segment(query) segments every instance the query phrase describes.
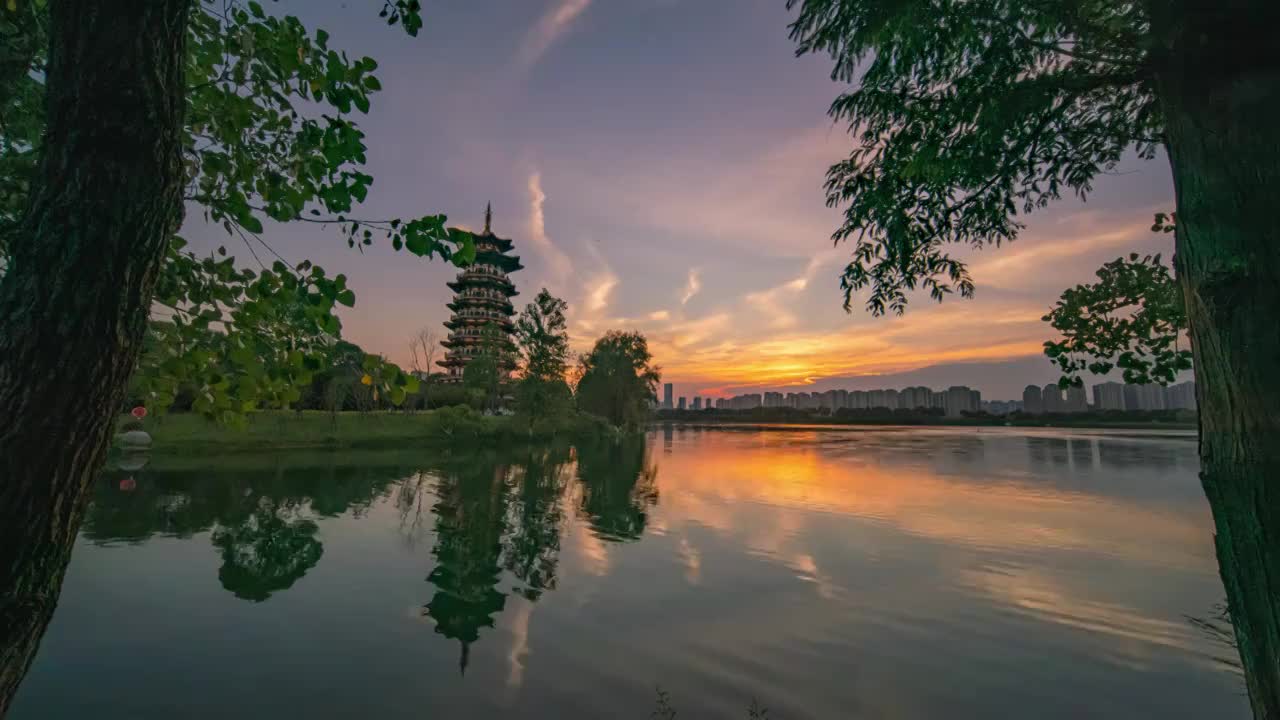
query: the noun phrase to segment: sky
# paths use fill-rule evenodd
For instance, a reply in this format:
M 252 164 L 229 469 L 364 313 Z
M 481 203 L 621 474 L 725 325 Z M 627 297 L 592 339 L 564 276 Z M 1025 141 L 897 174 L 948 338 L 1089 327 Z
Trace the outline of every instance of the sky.
M 936 387 L 967 383 L 991 399 L 1020 398 L 1022 386 L 1057 378 L 1040 349 L 1053 332 L 1041 319 L 1064 288 L 1090 280 L 1100 264 L 1130 252 L 1172 252 L 1171 236 L 1150 233 L 1152 214 L 1173 208 L 1167 160 L 1131 160 L 1097 182 L 1086 203 L 1072 197 L 1029 217 L 1018 241 L 1000 248 L 957 251 L 970 261 L 978 297 L 937 303 L 916 297 L 903 317 L 872 318 L 857 299 L 846 314 L 838 281 L 850 247 L 830 242 L 840 211 L 824 206 L 824 171 L 853 147 L 845 129 L 826 117 L 827 106 L 846 86 L 830 81 L 827 58 L 795 57 L 784 0 L 480 0 L 423 2 L 424 27 L 416 39 L 380 24 L 373 1 L 286 0 L 267 7 L 331 32 L 330 46 L 378 59 L 382 86 L 368 115 L 358 118 L 369 148 L 367 172 L 376 178 L 361 217 L 407 217 L 443 212 L 459 227 L 480 228 L 486 203 L 493 202 L 493 231 L 511 239 L 526 268 L 515 275 L 520 308 L 543 287 L 568 301 L 571 344 L 580 352 L 608 329 L 640 330 L 677 395 L 723 396 L 755 391 L 898 387 L 917 377 Z M 359 301 L 341 313 L 346 338 L 407 365 L 409 338 L 424 327 L 443 335 L 454 267 L 396 252 L 386 243 L 354 252 L 335 231 L 286 224 L 268 226 L 263 239 L 292 262 L 307 259 L 348 277 Z M 184 232 L 198 249 L 235 244 L 191 213 Z

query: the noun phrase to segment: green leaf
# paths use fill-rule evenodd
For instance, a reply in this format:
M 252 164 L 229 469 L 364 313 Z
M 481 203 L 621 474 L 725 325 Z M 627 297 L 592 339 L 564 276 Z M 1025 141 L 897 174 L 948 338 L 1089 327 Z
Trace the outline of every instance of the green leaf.
M 341 304 L 348 307 L 353 307 L 356 299 L 353 291 L 348 289 L 349 290 L 344 290 L 338 293 L 336 297 L 336 301 Z

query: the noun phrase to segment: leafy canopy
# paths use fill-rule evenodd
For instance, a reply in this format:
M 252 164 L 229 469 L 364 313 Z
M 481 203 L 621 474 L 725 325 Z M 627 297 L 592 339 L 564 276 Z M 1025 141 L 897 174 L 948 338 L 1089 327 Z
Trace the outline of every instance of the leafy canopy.
M 645 338 L 641 333 L 610 330 L 598 340 L 591 351 L 581 357 L 579 362 L 581 377 L 577 385 L 577 398 L 579 409 L 603 418 L 619 427 L 635 427 L 642 424 L 648 413 L 649 403 L 656 398 L 656 389 L 660 379 L 660 369 L 651 365 L 652 357 Z
M 950 255 L 949 245 L 985 246 L 1015 239 L 1022 226 L 1019 216 L 1070 193 L 1085 198 L 1097 174 L 1114 168 L 1127 150 L 1150 159 L 1161 141 L 1162 122 L 1152 89 L 1149 20 L 1141 3 L 1100 0 L 937 0 L 925 3 L 896 0 L 788 0 L 788 8 L 801 7 L 790 29 L 800 54 L 825 52 L 834 59 L 833 79 L 858 86 L 840 95 L 829 108 L 832 119 L 847 124 L 857 144 L 847 159 L 829 168 L 826 186 L 828 206 L 844 206 L 844 221 L 833 240 L 854 240 L 853 258 L 842 274 L 846 310 L 858 289 L 871 288 L 865 306 L 875 314 L 904 312 L 910 291 L 923 288 L 939 301 L 952 292 L 971 297 L 975 287 L 964 262 Z
M 1097 274 L 1099 281 L 1093 284 L 1082 284 L 1065 291 L 1050 313 L 1043 318 L 1062 334 L 1063 340 L 1045 342 L 1045 353 L 1063 372 L 1062 385 L 1080 384 L 1079 373 L 1105 374 L 1117 366 L 1122 369 L 1125 382 L 1137 384 L 1159 383 L 1165 385 L 1175 381 L 1178 373 L 1192 368 L 1191 351 L 1178 341 L 1188 327 L 1181 289 L 1159 255 L 1139 257 L 1136 253 L 1104 264 Z
M 475 342 L 470 346 L 472 355 L 463 369 L 463 384 L 480 402 L 482 408 L 486 410 L 496 409 L 500 403 L 503 384 L 507 381 L 510 370 L 514 367 L 514 348 L 508 336 L 496 322 L 490 322 L 480 327 Z
M 544 287 L 531 303 L 527 304 L 515 323 L 515 333 L 525 366 L 524 377 L 544 381 L 563 380 L 567 367 L 569 352 L 569 342 L 565 312 L 569 306 L 565 301 L 550 294 Z
M 438 257 L 466 265 L 475 258 L 471 235 L 446 228 L 446 216 L 355 218 L 351 214 L 366 198 L 375 179 L 364 171 L 366 139 L 353 118 L 370 110 L 372 96 L 381 89 L 372 57 L 353 58 L 330 46 L 327 31 L 309 31 L 296 16 L 275 17 L 253 0 L 201 0 L 187 27 L 185 160 L 187 169 L 185 198 L 207 221 L 221 226 L 231 241 L 242 244 L 255 269 L 240 266 L 224 247 L 209 257 L 197 257 L 175 236 L 162 269 L 156 299 L 156 318 L 141 366 L 139 385 L 155 409 L 164 410 L 182 385 L 196 387 L 196 407 L 209 416 L 230 421 L 252 406 L 286 407 L 297 399 L 340 336 L 341 324 L 334 312 L 336 305 L 353 306 L 356 297 L 341 275 L 332 276 L 308 262 L 286 262 L 260 237 L 267 222 L 305 222 L 338 229 L 350 247 L 364 248 L 378 238 L 421 257 Z M 45 2 L 21 2 L 0 8 L 0 33 L 19 32 L 22 40 L 0 55 L 0 272 L 7 244 L 22 241 L 22 219 L 43 131 L 43 67 L 48 44 Z M 375 389 L 394 399 L 416 391 L 415 379 L 375 357 L 368 364 Z M 422 25 L 419 0 L 386 0 L 379 15 L 414 36 Z
M 569 343 L 565 314 L 567 303 L 543 288 L 531 303 L 527 304 L 515 322 L 515 334 L 524 365 L 524 372 L 516 387 L 517 410 L 531 421 L 548 417 L 564 417 L 572 411 L 572 393 L 565 379 L 568 367 Z

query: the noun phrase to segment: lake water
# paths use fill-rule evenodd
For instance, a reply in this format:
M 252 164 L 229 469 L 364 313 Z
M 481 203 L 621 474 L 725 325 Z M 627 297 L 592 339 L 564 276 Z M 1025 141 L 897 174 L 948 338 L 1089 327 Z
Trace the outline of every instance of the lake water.
M 53 621 L 12 711 L 12 718 L 484 718 L 651 717 L 660 686 L 681 718 L 744 718 L 754 698 L 775 718 L 1246 718 L 1245 686 L 1218 634 L 1221 601 L 1208 508 L 1198 484 L 1194 438 L 1143 434 L 970 428 L 950 430 L 884 429 L 659 430 L 624 446 L 515 448 L 446 454 L 383 452 L 156 458 L 139 471 L 111 470 L 98 482 Z

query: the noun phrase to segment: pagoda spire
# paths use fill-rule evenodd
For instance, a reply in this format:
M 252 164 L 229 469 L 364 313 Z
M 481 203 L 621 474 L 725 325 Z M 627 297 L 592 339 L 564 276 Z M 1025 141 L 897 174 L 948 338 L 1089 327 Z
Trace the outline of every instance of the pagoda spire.
M 482 234 L 487 235 L 491 234 L 491 219 L 492 215 L 491 210 L 491 203 L 487 203 L 486 208 L 485 215 L 484 228 Z

